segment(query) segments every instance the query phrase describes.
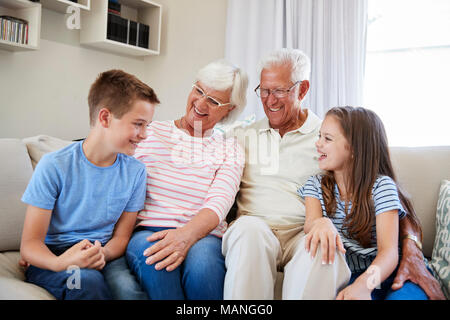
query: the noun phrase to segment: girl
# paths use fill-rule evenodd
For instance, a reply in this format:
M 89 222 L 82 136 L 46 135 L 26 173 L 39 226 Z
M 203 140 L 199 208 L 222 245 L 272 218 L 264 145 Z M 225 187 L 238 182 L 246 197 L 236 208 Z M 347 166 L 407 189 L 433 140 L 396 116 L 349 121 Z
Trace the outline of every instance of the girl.
M 391 286 L 399 259 L 398 252 L 399 221 L 408 213 L 413 217 L 415 223 L 419 223 L 411 204 L 397 185 L 390 158 L 384 126 L 378 116 L 373 112 L 363 108 L 337 107 L 328 111 L 321 127 L 316 147 L 319 154 L 319 167 L 325 173 L 310 177 L 304 187 L 299 189 L 299 194 L 305 198 L 306 215 L 305 232 L 309 233 L 312 229 L 320 230 L 321 247 L 332 246 L 346 254 L 346 261 L 352 273 L 349 285 L 338 293 L 337 299 L 387 299 L 392 291 Z M 411 283 L 400 290 L 421 290 L 419 286 Z M 336 238 L 329 238 L 328 234 L 334 234 Z M 419 293 L 426 299 L 424 291 Z

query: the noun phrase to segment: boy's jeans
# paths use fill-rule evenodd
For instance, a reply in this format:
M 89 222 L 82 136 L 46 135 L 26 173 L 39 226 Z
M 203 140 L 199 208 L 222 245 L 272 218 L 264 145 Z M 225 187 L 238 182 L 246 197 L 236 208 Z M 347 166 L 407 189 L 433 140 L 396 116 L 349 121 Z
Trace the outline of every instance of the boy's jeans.
M 30 265 L 26 271 L 26 281 L 39 286 L 45 289 L 54 296 L 57 300 L 98 300 L 111 299 L 111 295 L 103 274 L 105 270 L 106 266 L 101 272 L 93 269 L 85 269 L 75 268 L 58 272 L 55 272 Z M 49 249 L 56 255 L 60 255 L 72 246 L 54 246 L 48 245 Z
M 144 250 L 157 242 L 150 242 L 145 239 L 154 233 L 169 228 L 145 227 L 140 227 L 133 235 L 128 245 L 126 256 L 128 264 L 133 272 L 148 295 L 150 299 L 193 300 L 205 300 L 210 299 L 219 300 L 223 300 L 223 288 L 225 273 L 225 269 L 224 258 L 221 252 L 221 239 L 211 235 L 206 236 L 195 243 L 189 250 L 182 264 L 172 271 L 168 273 L 165 269 L 157 271 L 154 265 L 148 265 L 144 262 L 148 257 L 143 255 Z

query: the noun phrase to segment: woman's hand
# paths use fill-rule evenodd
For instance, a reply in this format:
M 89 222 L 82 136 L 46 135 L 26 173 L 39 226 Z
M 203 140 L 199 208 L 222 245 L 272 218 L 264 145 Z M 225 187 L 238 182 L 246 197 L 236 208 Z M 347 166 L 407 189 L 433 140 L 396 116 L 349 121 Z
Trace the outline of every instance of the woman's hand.
M 160 270 L 166 268 L 166 271 L 170 272 L 177 268 L 184 260 L 190 248 L 196 241 L 195 237 L 185 228 L 179 228 L 175 229 L 169 229 L 158 232 L 156 232 L 146 239 L 151 242 L 159 241 L 144 251 L 144 256 L 148 257 L 146 263 L 150 265 L 156 263 L 155 268 L 156 270 Z
M 339 251 L 345 254 L 346 251 L 337 230 L 330 219 L 325 217 L 315 219 L 312 223 L 306 236 L 305 244 L 305 248 L 311 255 L 314 258 L 320 242 L 320 246 L 322 254 L 322 264 L 332 264 L 334 263 L 336 248 L 337 247 Z
M 205 208 L 198 212 L 198 213 L 192 220 L 182 227 L 175 229 L 169 229 L 158 232 L 156 232 L 146 239 L 151 242 L 159 241 L 144 251 L 144 256 L 150 257 L 145 262 L 150 265 L 156 263 L 155 269 L 160 270 L 165 268 L 169 272 L 177 268 L 184 260 L 187 255 L 190 248 L 198 241 L 210 233 L 219 223 L 218 216 L 211 209 Z

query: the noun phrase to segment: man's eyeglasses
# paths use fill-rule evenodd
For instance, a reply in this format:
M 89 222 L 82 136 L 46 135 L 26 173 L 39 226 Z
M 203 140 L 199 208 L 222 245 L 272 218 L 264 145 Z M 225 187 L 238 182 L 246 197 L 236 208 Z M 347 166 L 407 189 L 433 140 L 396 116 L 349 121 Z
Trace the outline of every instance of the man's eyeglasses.
M 208 95 L 199 87 L 195 84 L 193 84 L 192 87 L 194 89 L 194 93 L 201 96 L 202 97 L 206 97 L 206 101 L 208 105 L 214 108 L 223 107 L 223 106 L 231 104 L 230 102 L 228 103 L 222 103 L 215 98 L 212 97 Z
M 262 88 L 261 88 L 259 84 L 254 90 L 257 96 L 261 98 L 267 98 L 270 94 L 271 92 L 277 99 L 285 98 L 288 94 L 297 84 L 303 82 L 301 81 L 296 81 L 290 88 L 286 89 L 273 89 L 273 90 Z

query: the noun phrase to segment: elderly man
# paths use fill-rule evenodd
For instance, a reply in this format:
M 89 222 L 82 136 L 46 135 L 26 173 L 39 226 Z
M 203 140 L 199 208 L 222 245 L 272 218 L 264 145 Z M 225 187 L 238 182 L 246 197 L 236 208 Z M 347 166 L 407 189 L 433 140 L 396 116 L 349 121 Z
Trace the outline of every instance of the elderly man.
M 246 163 L 237 200 L 237 219 L 230 226 L 223 238 L 222 249 L 227 270 L 224 287 L 224 299 L 273 299 L 277 271 L 284 270 L 282 299 L 334 299 L 341 288 L 347 285 L 350 275 L 342 248 L 336 253 L 336 237 L 327 245 L 319 240 L 319 230 L 312 230 L 306 238 L 303 228 L 305 220 L 305 207 L 296 192 L 299 186 L 303 185 L 309 176 L 319 171 L 315 143 L 318 137 L 321 120 L 310 110 L 301 108 L 300 104 L 309 89 L 310 64 L 308 57 L 298 50 L 281 49 L 275 52 L 262 61 L 260 68 L 260 85 L 254 90 L 261 99 L 267 117 L 244 129 L 237 129 L 234 133 L 246 151 Z M 415 226 L 408 218 L 400 222 L 403 256 L 393 288 L 398 289 L 407 279 L 418 283 L 430 298 L 443 298 L 439 285 L 426 269 L 421 252 L 412 238 L 420 238 L 420 226 Z M 305 250 L 305 241 L 309 250 L 311 254 Z

